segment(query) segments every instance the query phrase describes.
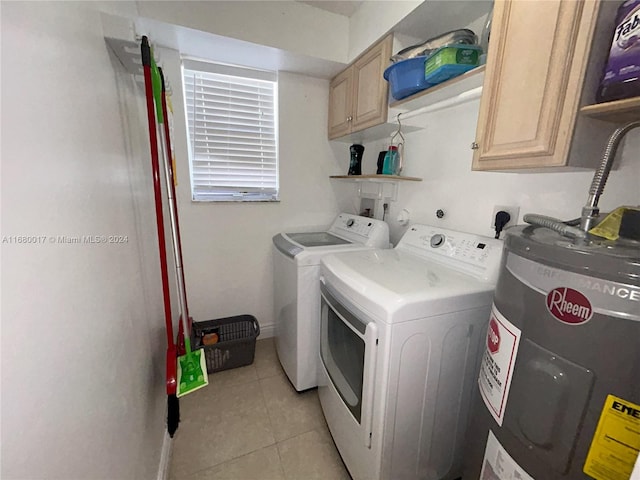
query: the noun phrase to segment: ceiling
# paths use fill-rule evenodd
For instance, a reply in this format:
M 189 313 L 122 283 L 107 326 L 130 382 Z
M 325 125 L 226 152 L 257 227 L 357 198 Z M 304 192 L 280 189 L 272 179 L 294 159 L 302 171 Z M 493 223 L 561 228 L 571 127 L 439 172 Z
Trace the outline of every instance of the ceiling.
M 149 38 L 153 38 L 156 45 L 179 51 L 182 56 L 202 60 L 273 71 L 284 71 L 303 74 L 319 78 L 331 78 L 345 68 L 344 63 L 317 58 L 278 48 L 255 44 L 250 42 L 176 25 L 169 24 L 159 21 L 141 17 L 135 21 L 135 32 L 144 32 Z M 129 66 L 129 61 L 120 54 L 123 46 L 116 41 L 112 48 L 125 67 L 136 68 L 140 65 Z M 124 45 L 127 54 L 128 45 Z
M 302 3 L 330 12 L 349 17 L 354 14 L 363 2 L 363 0 L 349 0 L 345 1 L 331 0 L 314 0 L 316 1 L 296 0 Z

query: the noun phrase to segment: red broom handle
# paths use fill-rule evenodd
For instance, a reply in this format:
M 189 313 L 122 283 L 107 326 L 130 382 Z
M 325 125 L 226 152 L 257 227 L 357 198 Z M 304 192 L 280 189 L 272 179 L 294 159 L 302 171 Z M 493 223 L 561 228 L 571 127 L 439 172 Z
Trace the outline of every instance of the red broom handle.
M 163 294 L 165 321 L 169 357 L 175 350 L 172 322 L 166 248 L 164 224 L 162 206 L 162 199 L 160 179 L 158 144 L 156 128 L 152 81 L 151 76 L 150 49 L 147 37 L 143 36 L 141 48 L 145 86 L 151 156 L 157 230 Z M 175 393 L 175 377 L 172 382 L 167 377 L 167 394 Z M 166 358 L 168 366 L 170 360 L 175 364 L 175 359 Z

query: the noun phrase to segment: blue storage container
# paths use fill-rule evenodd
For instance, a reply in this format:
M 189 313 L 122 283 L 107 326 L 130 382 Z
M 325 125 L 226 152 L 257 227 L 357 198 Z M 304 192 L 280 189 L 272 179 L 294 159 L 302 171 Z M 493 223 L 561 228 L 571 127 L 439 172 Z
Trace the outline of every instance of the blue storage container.
M 421 56 L 400 61 L 389 66 L 384 72 L 384 79 L 388 81 L 391 89 L 391 94 L 395 100 L 399 100 L 425 89 L 433 85 L 425 80 L 425 64 L 426 56 Z

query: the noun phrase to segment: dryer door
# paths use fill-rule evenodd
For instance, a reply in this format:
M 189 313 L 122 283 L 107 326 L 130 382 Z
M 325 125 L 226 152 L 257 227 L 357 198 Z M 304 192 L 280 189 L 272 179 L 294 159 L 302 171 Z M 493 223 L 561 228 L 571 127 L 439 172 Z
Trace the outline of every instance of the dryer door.
M 377 343 L 377 326 L 373 320 L 366 321 L 356 316 L 341 303 L 321 279 L 321 329 L 320 354 L 322 362 L 334 387 L 339 394 L 343 404 L 362 428 L 363 439 L 367 447 L 370 447 L 373 404 L 373 388 L 375 381 L 375 374 Z

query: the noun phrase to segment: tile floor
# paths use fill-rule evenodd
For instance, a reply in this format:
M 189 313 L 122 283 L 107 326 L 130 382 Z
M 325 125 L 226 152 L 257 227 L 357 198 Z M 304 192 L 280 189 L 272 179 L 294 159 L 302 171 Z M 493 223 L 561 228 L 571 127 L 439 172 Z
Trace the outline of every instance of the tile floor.
M 349 476 L 334 445 L 323 416 L 316 390 L 299 393 L 292 387 L 281 368 L 276 355 L 273 338 L 257 340 L 255 362 L 249 366 L 216 373 L 209 376 L 209 386 L 180 399 L 181 422 L 173 442 L 170 478 L 174 480 L 350 480 Z

